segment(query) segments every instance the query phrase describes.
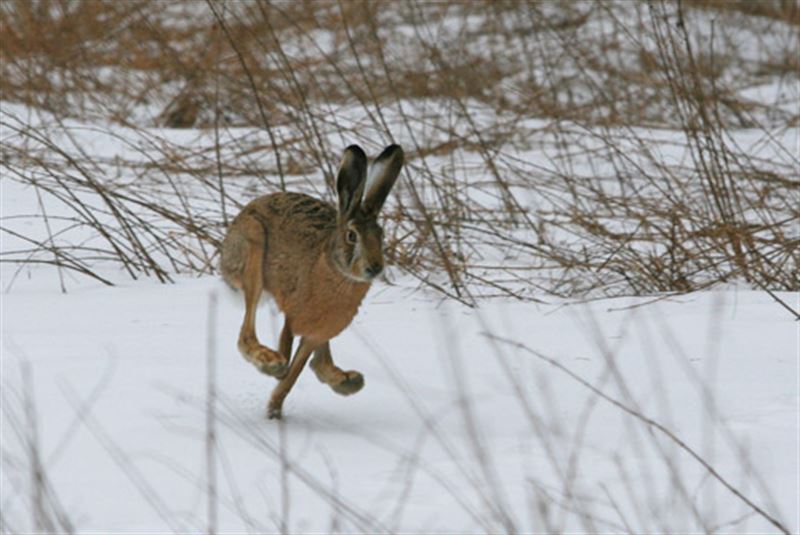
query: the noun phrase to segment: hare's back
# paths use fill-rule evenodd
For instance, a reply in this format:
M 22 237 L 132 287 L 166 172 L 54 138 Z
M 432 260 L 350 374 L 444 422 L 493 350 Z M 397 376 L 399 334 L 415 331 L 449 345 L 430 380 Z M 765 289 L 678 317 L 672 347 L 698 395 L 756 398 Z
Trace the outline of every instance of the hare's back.
M 267 239 L 269 247 L 299 249 L 315 248 L 333 233 L 336 227 L 336 211 L 334 207 L 320 200 L 305 194 L 288 192 L 266 195 L 254 200 L 242 212 L 246 212 L 249 206 L 253 209 L 250 217 L 261 219 L 268 234 Z
M 232 222 L 222 243 L 220 265 L 223 278 L 234 287 L 241 287 L 240 281 L 245 259 L 253 247 L 260 250 L 265 262 L 264 271 L 275 273 L 300 270 L 318 257 L 324 242 L 336 229 L 336 209 L 327 203 L 305 194 L 282 192 L 262 196 L 248 203 Z

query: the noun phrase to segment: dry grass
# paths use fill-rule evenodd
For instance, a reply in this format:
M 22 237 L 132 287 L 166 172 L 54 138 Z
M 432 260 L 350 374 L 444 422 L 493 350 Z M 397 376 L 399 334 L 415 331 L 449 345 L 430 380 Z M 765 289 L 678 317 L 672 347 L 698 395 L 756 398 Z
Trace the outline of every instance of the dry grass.
M 341 148 L 357 141 L 372 153 L 392 140 L 405 145 L 409 168 L 385 212 L 387 255 L 400 270 L 448 296 L 471 305 L 485 295 L 525 298 L 684 293 L 734 279 L 768 291 L 799 290 L 800 208 L 796 130 L 800 124 L 800 26 L 796 2 L 697 0 L 681 2 L 376 2 L 329 1 L 263 2 L 51 1 L 5 0 L 0 6 L 0 168 L 3 180 L 25 184 L 39 202 L 35 212 L 2 216 L 2 262 L 57 264 L 65 290 L 67 270 L 110 284 L 109 263 L 134 278 L 148 276 L 167 282 L 177 273 L 213 273 L 224 227 L 242 204 L 260 193 L 296 188 L 332 199 L 335 167 Z M 386 530 L 316 477 L 284 462 L 282 446 L 252 432 L 242 437 L 283 465 L 286 478 L 308 485 L 330 501 L 332 510 L 366 533 Z M 40 467 L 36 435 L 26 435 L 37 523 L 44 528 L 73 529 Z M 563 495 L 553 496 L 536 487 L 531 502 L 557 529 L 562 507 L 579 516 L 588 532 L 599 526 L 574 491 L 568 467 L 563 472 Z M 214 473 L 216 428 L 246 429 L 215 394 L 212 375 L 209 384 L 207 432 L 209 474 Z M 514 531 L 495 496 L 488 495 L 488 508 L 498 511 L 497 517 L 475 519 L 490 531 Z M 96 425 L 92 430 L 145 495 L 150 490 Z M 663 430 L 661 424 L 628 405 L 618 407 L 649 429 Z M 26 405 L 15 431 L 35 430 L 33 405 Z M 209 531 L 214 532 L 215 487 L 209 476 Z M 541 415 L 532 413 L 531 432 L 547 446 L 552 437 L 535 427 Z M 666 530 L 668 519 L 646 518 L 642 526 Z M 601 399 L 614 403 L 596 385 L 584 384 Z M 637 533 L 623 516 L 615 529 Z M 488 474 L 476 487 L 493 489 Z M 171 523 L 159 501 L 151 505 Z M 765 514 L 745 497 L 749 510 Z
M 3 261 L 51 263 L 101 279 L 100 261 L 116 261 L 133 277 L 148 275 L 167 281 L 176 272 L 213 272 L 217 244 L 231 215 L 252 196 L 281 189 L 304 189 L 330 198 L 340 148 L 357 141 L 372 151 L 390 141 L 402 142 L 410 159 L 404 185 L 387 208 L 388 253 L 395 264 L 424 283 L 468 304 L 481 296 L 502 295 L 518 297 L 641 294 L 694 291 L 722 281 L 739 280 L 770 290 L 798 290 L 798 156 L 787 133 L 798 126 L 798 16 L 795 2 L 578 3 L 468 2 L 316 2 L 271 3 L 39 2 L 19 1 L 3 2 L 0 89 L 3 101 L 26 104 L 39 118 L 2 114 L 3 177 L 32 185 L 40 196 L 58 198 L 71 215 L 49 219 L 43 209 L 29 216 L 48 232 L 26 234 L 4 218 L 3 231 L 31 246 L 3 252 Z M 112 138 L 124 130 L 131 155 L 110 157 L 82 151 L 81 142 L 69 143 L 72 119 L 88 124 Z M 196 145 L 156 127 L 199 129 L 209 142 Z M 71 237 L 63 228 L 88 228 L 97 238 L 88 243 Z M 758 155 L 735 134 L 744 129 L 761 142 Z M 789 88 L 775 96 L 752 98 L 753 89 Z

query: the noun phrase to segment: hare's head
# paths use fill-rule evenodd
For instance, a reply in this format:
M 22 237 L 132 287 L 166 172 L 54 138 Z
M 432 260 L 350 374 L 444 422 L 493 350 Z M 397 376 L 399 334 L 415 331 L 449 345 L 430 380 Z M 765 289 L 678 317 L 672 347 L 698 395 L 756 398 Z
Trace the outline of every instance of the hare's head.
M 351 145 L 344 152 L 337 179 L 338 207 L 337 227 L 333 255 L 333 259 L 339 270 L 348 278 L 363 282 L 369 282 L 380 274 L 384 268 L 383 249 L 383 232 L 377 220 L 377 216 L 397 178 L 403 164 L 403 151 L 399 145 L 390 145 L 379 155 L 367 173 L 367 159 L 363 150 L 357 145 Z

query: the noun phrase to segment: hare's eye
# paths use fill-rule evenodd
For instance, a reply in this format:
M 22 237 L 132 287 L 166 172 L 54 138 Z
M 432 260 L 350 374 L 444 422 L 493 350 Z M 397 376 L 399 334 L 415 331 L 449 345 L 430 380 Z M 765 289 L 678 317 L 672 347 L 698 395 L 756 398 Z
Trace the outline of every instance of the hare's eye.
M 346 236 L 347 242 L 351 244 L 355 244 L 357 241 L 357 234 L 356 232 L 352 230 L 348 230 Z

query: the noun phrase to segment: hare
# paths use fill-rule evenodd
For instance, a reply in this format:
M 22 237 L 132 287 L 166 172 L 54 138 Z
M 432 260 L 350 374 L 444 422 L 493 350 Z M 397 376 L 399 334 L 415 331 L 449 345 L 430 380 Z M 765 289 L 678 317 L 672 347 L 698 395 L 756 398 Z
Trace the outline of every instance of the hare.
M 282 404 L 312 353 L 311 367 L 320 381 L 327 384 L 338 394 L 349 395 L 358 392 L 364 385 L 363 375 L 356 371 L 344 371 L 335 365 L 332 359 L 329 342 L 350 324 L 373 281 L 383 271 L 382 230 L 377 221 L 377 217 L 400 172 L 404 157 L 401 146 L 391 144 L 376 159 L 367 175 L 367 158 L 360 146 L 352 145 L 344 151 L 337 178 L 338 208 L 304 194 L 283 192 L 265 195 L 250 202 L 233 221 L 222 243 L 220 268 L 224 281 L 244 293 L 245 313 L 238 339 L 238 348 L 242 355 L 262 372 L 280 380 L 271 395 L 267 413 L 269 418 L 281 418 Z M 277 351 L 261 345 L 256 335 L 255 324 L 256 307 L 264 290 L 270 294 L 285 317 Z M 295 335 L 301 337 L 298 348 L 290 364 L 290 356 Z

